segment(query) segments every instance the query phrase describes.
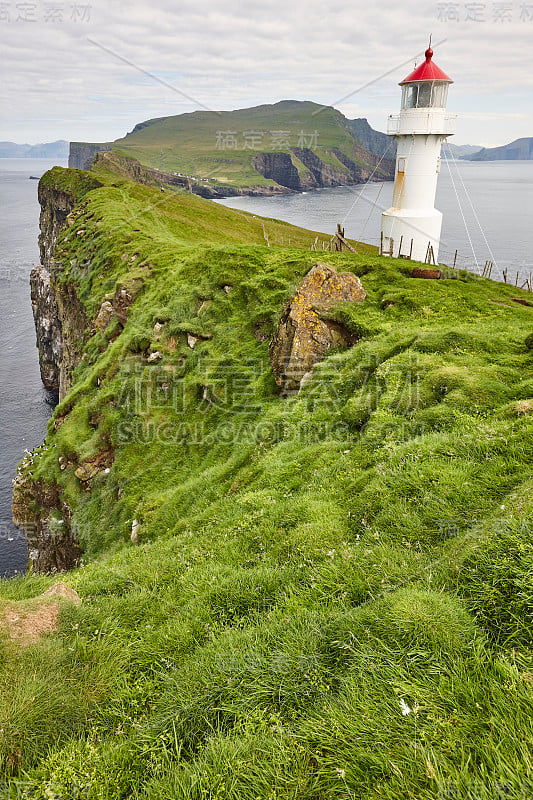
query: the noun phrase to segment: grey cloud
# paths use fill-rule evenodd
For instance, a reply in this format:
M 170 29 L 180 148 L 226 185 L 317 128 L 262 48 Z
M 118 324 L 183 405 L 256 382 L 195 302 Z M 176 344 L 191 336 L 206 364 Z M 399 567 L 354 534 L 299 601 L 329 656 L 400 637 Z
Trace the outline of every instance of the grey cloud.
M 114 139 L 141 119 L 194 110 L 197 106 L 89 44 L 90 36 L 146 70 L 154 72 L 209 108 L 228 109 L 288 98 L 309 99 L 328 104 L 374 79 L 424 48 L 430 29 L 436 39 L 448 39 L 434 57 L 456 80 L 449 102 L 468 97 L 474 110 L 480 113 L 498 112 L 498 93 L 515 96 L 519 113 L 532 107 L 533 63 L 529 45 L 533 24 L 515 20 L 504 27 L 493 23 L 464 25 L 438 22 L 438 2 L 421 7 L 419 1 L 407 0 L 400 6 L 375 7 L 361 0 L 324 2 L 253 2 L 201 0 L 194 2 L 125 3 L 99 0 L 90 4 L 90 21 L 51 24 L 0 23 L 4 69 L 4 106 L 2 138 L 33 141 L 59 138 Z M 384 107 L 395 113 L 398 102 L 397 82 L 407 70 L 399 70 L 354 99 L 368 110 L 371 123 L 383 129 L 385 122 Z M 479 119 L 465 119 L 460 141 L 484 141 L 488 124 Z M 509 120 L 496 119 L 490 135 L 502 142 L 511 130 Z M 513 122 L 515 135 L 532 135 L 533 118 Z M 516 85 L 515 74 L 520 74 L 520 85 Z

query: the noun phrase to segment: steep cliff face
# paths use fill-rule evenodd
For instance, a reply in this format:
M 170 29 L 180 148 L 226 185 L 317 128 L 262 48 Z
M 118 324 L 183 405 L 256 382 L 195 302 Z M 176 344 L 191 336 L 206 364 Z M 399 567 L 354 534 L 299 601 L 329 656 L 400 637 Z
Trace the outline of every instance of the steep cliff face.
M 41 379 L 46 388 L 58 394 L 59 390 L 59 368 L 62 345 L 61 329 L 57 305 L 51 287 L 49 270 L 41 264 L 33 268 L 30 274 L 31 299 L 36 333 L 36 341 L 39 352 L 39 360 Z
M 52 171 L 43 176 L 39 184 L 38 196 L 41 207 L 39 244 L 41 263 L 33 269 L 30 276 L 31 296 L 42 381 L 47 388 L 58 393 L 60 400 L 64 398 L 71 386 L 72 372 L 79 362 L 82 348 L 88 332 L 88 320 L 74 284 L 63 278 L 61 262 L 54 257 L 59 236 L 64 227 L 74 225 L 73 210 L 85 193 L 102 185 L 97 179 L 83 173 L 71 172 L 68 181 L 64 182 L 64 171 Z M 28 542 L 30 568 L 36 572 L 53 572 L 67 570 L 77 565 L 81 551 L 71 525 L 72 514 L 68 504 L 61 496 L 60 489 L 56 483 L 33 478 L 33 465 L 36 453 L 27 455 L 19 467 L 14 483 L 12 511 L 14 523 L 22 529 Z M 38 448 L 39 456 L 43 448 Z
M 65 397 L 72 385 L 72 375 L 81 360 L 84 342 L 91 334 L 90 325 L 82 305 L 78 297 L 75 286 L 68 284 L 63 284 L 60 291 L 56 290 L 54 294 L 56 300 L 58 313 L 58 320 L 61 327 L 61 342 L 59 356 L 59 381 L 58 392 L 60 401 Z
M 110 150 L 110 145 L 103 143 L 70 142 L 68 165 L 70 168 L 86 170 L 90 169 L 98 153 Z
M 374 166 L 374 168 L 366 166 L 362 167 L 354 160 L 338 149 L 334 149 L 333 152 L 337 159 L 346 167 L 349 172 L 351 180 L 357 183 L 365 182 L 373 176 L 375 178 L 383 179 L 383 177 L 391 177 L 391 173 L 385 172 L 386 166 L 383 168 Z
M 338 148 L 332 148 L 329 154 L 336 158 L 338 165 L 327 163 L 318 156 L 316 152 L 308 148 L 298 147 L 292 147 L 291 150 L 294 155 L 307 169 L 307 175 L 301 179 L 301 188 L 329 187 L 359 184 L 371 179 L 376 180 L 392 178 L 394 166 L 392 161 L 384 158 L 378 166 L 378 159 L 371 155 L 369 164 L 369 154 L 366 153 L 365 159 L 361 159 L 361 149 L 357 144 L 353 144 L 352 158 Z
M 69 224 L 68 216 L 85 192 L 102 184 L 91 176 L 79 176 L 79 180 L 67 188 L 52 182 L 48 173 L 39 183 L 38 196 L 41 207 L 39 244 L 41 263 L 33 269 L 30 275 L 31 297 L 42 382 L 47 388 L 59 394 L 61 400 L 70 387 L 70 376 L 79 358 L 79 342 L 86 328 L 86 318 L 73 286 L 57 281 L 60 268 L 53 258 L 58 237 L 64 226 Z
M 67 216 L 77 202 L 73 194 L 59 189 L 46 186 L 39 182 L 38 197 L 41 207 L 39 245 L 41 263 L 32 270 L 30 277 L 31 297 L 42 382 L 47 388 L 57 393 L 60 389 L 60 380 L 59 376 L 62 345 L 61 324 L 55 294 L 51 284 L 51 271 L 55 246 L 59 234 L 66 221 Z
M 290 155 L 282 152 L 273 152 L 271 153 L 261 153 L 254 156 L 253 161 L 253 166 L 263 177 L 274 180 L 279 184 L 292 190 L 299 191 L 302 187 L 298 171 L 292 162 Z
M 348 182 L 348 174 L 341 168 L 337 169 L 330 165 L 325 163 L 314 151 L 308 148 L 298 147 L 290 148 L 294 154 L 309 171 L 309 180 L 303 181 L 310 187 L 314 186 L 318 187 L 337 186 Z
M 365 153 L 365 159 L 361 159 L 362 148 L 354 142 L 352 159 L 338 148 L 332 148 L 329 154 L 334 156 L 339 164 L 326 163 L 314 150 L 304 147 L 290 147 L 291 153 L 277 152 L 256 154 L 253 159 L 253 166 L 261 175 L 293 191 L 301 191 L 305 189 L 357 184 L 367 181 L 371 178 L 381 180 L 393 177 L 394 162 L 384 158 L 378 166 L 378 160 L 374 155 L 369 157 L 369 153 Z M 305 170 L 299 173 L 297 168 L 293 162 L 293 158 L 298 160 Z M 367 166 L 361 166 L 357 159 Z

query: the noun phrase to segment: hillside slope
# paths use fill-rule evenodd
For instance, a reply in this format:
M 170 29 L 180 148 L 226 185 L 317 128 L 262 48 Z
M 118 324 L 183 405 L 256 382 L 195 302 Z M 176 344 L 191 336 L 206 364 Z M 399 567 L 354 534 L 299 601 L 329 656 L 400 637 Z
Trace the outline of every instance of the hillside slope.
M 36 544 L 57 555 L 68 539 L 82 550 L 82 564 L 61 577 L 82 599 L 52 612 L 41 595 L 58 577 L 34 574 L 0 583 L 0 765 L 12 797 L 168 800 L 195 798 L 309 800 L 471 797 L 528 797 L 533 779 L 529 744 L 533 737 L 532 581 L 533 553 L 533 307 L 528 293 L 452 270 L 442 281 L 414 280 L 408 263 L 366 255 L 309 251 L 310 232 L 233 211 L 186 194 L 169 194 L 120 179 L 102 180 L 73 171 L 53 170 L 40 181 L 46 231 L 41 242 L 64 323 L 62 359 L 70 361 L 70 384 L 49 425 L 47 441 L 21 464 L 14 491 L 14 513 Z M 351 331 L 355 344 L 324 357 L 297 395 L 282 398 L 270 366 L 269 343 L 288 299 L 317 260 L 360 277 L 367 299 L 330 310 L 330 317 Z
M 373 129 L 369 124 L 366 118 L 360 118 L 352 120 L 347 120 L 347 125 L 352 134 L 360 143 L 364 147 L 370 152 L 378 156 L 385 156 L 392 159 L 395 157 L 396 147 L 395 140 L 390 137 L 386 134 Z
M 282 187 L 286 191 L 298 191 L 314 187 L 357 184 L 369 179 L 380 180 L 393 178 L 393 162 L 374 155 L 358 141 L 349 122 L 341 113 L 330 107 L 324 107 L 311 102 L 282 101 L 272 105 L 265 105 L 227 112 L 203 111 L 149 120 L 139 124 L 125 137 L 107 145 L 119 153 L 136 159 L 145 165 L 170 173 L 178 173 L 207 184 L 233 188 Z M 87 167 L 87 146 L 73 142 L 69 163 L 70 167 Z

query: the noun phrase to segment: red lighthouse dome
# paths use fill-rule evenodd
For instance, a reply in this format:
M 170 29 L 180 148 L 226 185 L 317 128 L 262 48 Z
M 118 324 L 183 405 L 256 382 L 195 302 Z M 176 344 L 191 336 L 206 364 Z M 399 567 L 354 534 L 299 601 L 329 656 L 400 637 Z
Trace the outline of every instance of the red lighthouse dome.
M 453 83 L 453 80 L 445 73 L 432 61 L 433 53 L 433 49 L 429 48 L 425 52 L 425 61 L 406 77 L 399 85 L 403 85 L 415 82 L 428 81 L 438 81 L 442 82 Z

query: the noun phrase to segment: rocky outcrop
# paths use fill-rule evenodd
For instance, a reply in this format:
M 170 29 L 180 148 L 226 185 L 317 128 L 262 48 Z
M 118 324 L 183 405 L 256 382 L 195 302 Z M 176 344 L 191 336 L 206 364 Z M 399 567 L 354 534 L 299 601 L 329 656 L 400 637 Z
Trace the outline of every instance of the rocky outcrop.
M 68 163 L 68 167 L 83 170 L 89 170 L 96 158 L 98 153 L 111 150 L 111 146 L 106 143 L 96 143 L 70 142 Z
M 338 160 L 345 166 L 349 173 L 350 177 L 350 183 L 356 184 L 365 182 L 371 180 L 377 180 L 390 179 L 394 177 L 394 162 L 384 158 L 379 165 L 377 163 L 372 166 L 362 166 L 335 147 L 332 151 Z M 356 157 L 356 153 L 354 153 L 354 158 Z
M 349 175 L 342 167 L 336 168 L 329 164 L 327 164 L 312 150 L 308 148 L 296 147 L 292 147 L 291 150 L 309 172 L 308 179 L 303 182 L 310 187 L 323 187 L 343 185 L 349 182 Z
M 304 377 L 310 373 L 315 363 L 322 359 L 329 349 L 350 346 L 357 340 L 346 326 L 332 318 L 331 309 L 342 302 L 361 302 L 367 296 L 358 277 L 350 273 L 339 273 L 327 264 L 317 263 L 306 276 L 298 288 L 294 297 L 286 303 L 275 335 L 270 346 L 270 358 L 276 382 L 286 395 L 297 391 Z
M 37 573 L 63 572 L 78 565 L 81 551 L 71 527 L 72 514 L 67 504 L 62 501 L 56 485 L 32 480 L 24 470 L 19 469 L 13 487 L 13 496 L 12 511 L 14 524 L 22 529 L 28 543 L 30 569 Z
M 44 443 L 33 452 L 27 454 L 19 465 L 13 485 L 12 516 L 14 524 L 22 530 L 28 543 L 29 567 L 34 573 L 52 573 L 66 571 L 78 565 L 82 551 L 79 543 L 80 529 L 74 524 L 72 510 L 60 486 L 53 480 L 47 482 L 34 476 L 34 464 L 43 454 Z M 60 455 L 57 463 L 61 472 L 69 468 L 75 477 L 82 492 L 91 493 L 94 479 L 109 472 L 115 457 L 115 451 L 108 441 L 102 441 L 102 448 L 98 453 L 79 462 Z
M 290 154 L 282 152 L 264 152 L 254 156 L 252 162 L 254 167 L 263 177 L 273 180 L 277 183 L 294 191 L 298 191 L 302 188 L 298 171 L 292 162 Z
M 37 265 L 30 273 L 31 300 L 36 332 L 36 341 L 39 352 L 39 361 L 41 378 L 44 386 L 59 395 L 59 366 L 61 358 L 62 340 L 58 309 L 50 282 L 50 273 L 43 265 Z

